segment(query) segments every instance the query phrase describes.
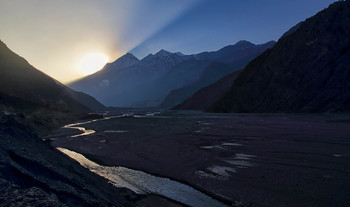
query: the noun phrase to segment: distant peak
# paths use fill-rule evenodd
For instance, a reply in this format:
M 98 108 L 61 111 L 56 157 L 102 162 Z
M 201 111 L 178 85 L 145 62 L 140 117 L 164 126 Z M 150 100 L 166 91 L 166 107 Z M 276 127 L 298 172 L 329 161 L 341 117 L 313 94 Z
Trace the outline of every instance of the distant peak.
M 165 53 L 171 53 L 167 51 L 163 49 L 162 49 L 158 52 Z
M 167 56 L 173 53 L 167 51 L 163 49 L 162 49 L 154 55 L 159 56 Z
M 180 52 L 176 52 L 175 54 L 177 54 L 179 56 L 186 56 L 184 54 Z
M 137 62 L 140 60 L 132 54 L 130 53 L 126 53 L 126 54 L 120 57 L 112 63 L 122 62 L 126 62 L 124 61 L 129 62 Z
M 139 59 L 132 54 L 130 53 L 126 53 L 126 54 L 120 57 L 112 63 L 111 63 L 112 65 L 119 64 L 123 64 L 125 66 L 129 66 L 135 64 L 140 61 Z
M 275 45 L 277 42 L 273 40 L 266 42 L 265 45 Z
M 254 45 L 254 44 L 248 41 L 244 40 L 239 40 L 241 41 L 238 41 L 235 45 L 239 46 L 240 45 Z
M 146 61 L 150 59 L 154 56 L 153 54 L 149 54 L 140 61 Z
M 130 53 L 127 53 L 120 58 L 127 58 L 138 59 L 138 58 L 134 56 L 134 55 Z

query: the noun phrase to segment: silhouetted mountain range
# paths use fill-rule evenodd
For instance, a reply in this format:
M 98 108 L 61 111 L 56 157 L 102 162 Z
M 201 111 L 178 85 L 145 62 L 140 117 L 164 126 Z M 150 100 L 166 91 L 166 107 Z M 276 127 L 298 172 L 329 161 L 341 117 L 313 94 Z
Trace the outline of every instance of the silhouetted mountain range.
M 228 47 L 226 47 L 221 50 L 221 53 L 224 53 L 223 58 L 218 58 L 218 61 L 213 62 L 203 71 L 198 80 L 181 88 L 174 89 L 169 93 L 160 106 L 164 108 L 170 108 L 182 102 L 193 95 L 197 91 L 215 82 L 226 75 L 243 68 L 251 61 L 267 49 L 272 47 L 276 42 L 271 41 L 261 45 L 255 45 L 246 41 L 241 41 L 236 44 L 241 50 L 226 53 L 222 52 L 231 49 Z
M 161 50 L 155 54 L 151 54 L 140 60 L 129 53 L 123 56 L 112 63 L 106 65 L 101 71 L 69 84 L 69 86 L 76 90 L 85 92 L 92 95 L 105 104 L 114 106 L 133 107 L 150 107 L 158 106 L 172 90 L 177 89 L 199 82 L 193 86 L 186 92 L 180 95 L 176 100 L 163 104 L 168 107 L 179 103 L 187 98 L 200 88 L 214 82 L 227 74 L 243 67 L 251 60 L 267 49 L 273 46 L 275 42 L 270 42 L 260 45 L 255 45 L 247 41 L 239 41 L 237 44 L 228 46 L 214 52 L 205 52 L 193 55 L 185 55 L 179 52 L 173 53 L 163 50 Z M 212 61 L 224 64 L 228 64 L 225 69 L 215 68 L 211 66 Z M 213 76 L 201 75 L 205 71 L 209 71 L 214 69 L 218 71 L 212 72 Z
M 3 95 L 1 103 L 2 107 L 15 107 L 9 103 L 25 103 L 29 106 L 28 102 L 33 103 L 33 105 L 39 105 L 51 108 L 68 111 L 85 112 L 93 110 L 103 110 L 104 106 L 97 101 L 92 97 L 86 94 L 74 91 L 36 69 L 32 66 L 24 59 L 11 51 L 4 43 L 0 41 L 0 94 Z M 19 101 L 20 98 L 24 101 Z M 11 100 L 17 100 L 15 102 Z
M 329 6 L 329 8 L 322 11 L 293 28 L 283 36 L 273 48 L 267 51 L 253 61 L 240 73 L 227 94 L 218 102 L 208 110 L 216 112 L 305 112 L 309 113 L 326 112 L 350 112 L 350 25 L 350 1 L 339 1 Z

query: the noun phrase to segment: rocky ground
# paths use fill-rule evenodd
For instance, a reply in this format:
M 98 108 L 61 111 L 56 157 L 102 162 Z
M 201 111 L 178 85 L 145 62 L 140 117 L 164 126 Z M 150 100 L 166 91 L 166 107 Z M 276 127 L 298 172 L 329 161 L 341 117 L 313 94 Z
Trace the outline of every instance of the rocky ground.
M 65 121 L 72 121 L 78 118 L 64 115 L 54 123 L 51 122 L 57 118 L 57 114 L 41 114 L 40 120 L 35 118 L 22 115 L 8 115 L 2 114 L 0 117 L 0 206 L 153 206 L 156 204 L 162 206 L 180 206 L 178 204 L 158 196 L 154 195 L 143 196 L 137 195 L 126 189 L 115 188 L 104 179 L 92 173 L 73 160 L 62 154 L 40 139 L 39 135 L 47 132 L 49 128 Z M 48 116 L 52 119 L 50 123 L 43 123 L 46 119 L 42 116 Z
M 72 129 L 59 129 L 47 138 L 54 138 L 51 144 L 55 147 L 63 147 L 76 151 L 101 164 L 112 166 L 123 166 L 171 178 L 188 184 L 219 198 L 227 203 L 241 204 L 245 206 L 346 206 L 350 201 L 350 191 L 348 187 L 350 183 L 350 117 L 345 115 L 284 115 L 204 114 L 200 113 L 186 114 L 172 112 L 155 115 L 137 115 L 95 122 L 83 125 L 87 129 L 93 129 L 97 133 L 86 136 L 74 137 L 67 136 L 82 133 Z

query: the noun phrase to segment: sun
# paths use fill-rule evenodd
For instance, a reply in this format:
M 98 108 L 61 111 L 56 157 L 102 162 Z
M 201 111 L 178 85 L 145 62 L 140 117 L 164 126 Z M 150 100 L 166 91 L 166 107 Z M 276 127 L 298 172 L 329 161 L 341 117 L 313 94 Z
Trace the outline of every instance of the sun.
M 98 71 L 103 68 L 106 63 L 107 63 L 109 59 L 105 54 L 101 53 L 95 53 L 97 52 L 93 53 L 89 53 L 83 56 L 79 61 L 77 65 L 77 68 L 79 72 L 85 74 L 85 75 L 89 75 L 94 73 Z

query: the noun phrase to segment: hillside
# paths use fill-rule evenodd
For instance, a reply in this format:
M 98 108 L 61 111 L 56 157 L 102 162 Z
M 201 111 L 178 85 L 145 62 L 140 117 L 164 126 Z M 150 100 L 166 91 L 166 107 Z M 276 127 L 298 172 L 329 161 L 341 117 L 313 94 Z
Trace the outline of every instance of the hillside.
M 259 45 L 255 45 L 249 42 L 245 41 L 241 41 L 236 44 L 237 47 L 241 47 L 241 50 L 233 53 L 229 53 L 220 58 L 216 61 L 212 62 L 203 72 L 198 80 L 192 83 L 181 88 L 175 89 L 171 91 L 168 95 L 163 101 L 160 106 L 163 108 L 170 108 L 184 101 L 189 98 L 197 91 L 209 85 L 214 83 L 223 77 L 227 75 L 243 68 L 252 60 L 266 50 L 274 46 L 275 42 L 271 41 L 264 44 Z M 225 47 L 221 51 L 227 50 Z M 225 64 L 222 62 L 226 62 Z
M 205 110 L 223 97 L 230 88 L 231 87 L 233 82 L 237 76 L 241 71 L 236 71 L 222 78 L 216 82 L 210 85 L 203 88 L 196 92 L 189 98 L 174 107 L 173 108 L 173 109 L 178 110 L 198 110 L 203 111 Z
M 103 110 L 105 107 L 93 98 L 85 94 L 75 92 L 62 84 L 31 66 L 27 61 L 10 50 L 4 43 L 0 41 L 0 93 L 5 94 L 12 97 L 16 97 L 28 102 L 39 104 L 53 109 L 57 109 L 66 111 L 85 112 L 97 110 Z
M 260 112 L 287 112 L 310 113 L 335 112 L 350 112 L 350 30 L 350 1 L 340 1 L 330 5 L 328 9 L 323 10 L 314 16 L 301 23 L 286 35 L 283 36 L 273 48 L 267 51 L 250 63 L 236 79 L 228 93 L 218 102 L 208 109 L 209 111 L 218 112 L 247 112 L 251 113 Z

